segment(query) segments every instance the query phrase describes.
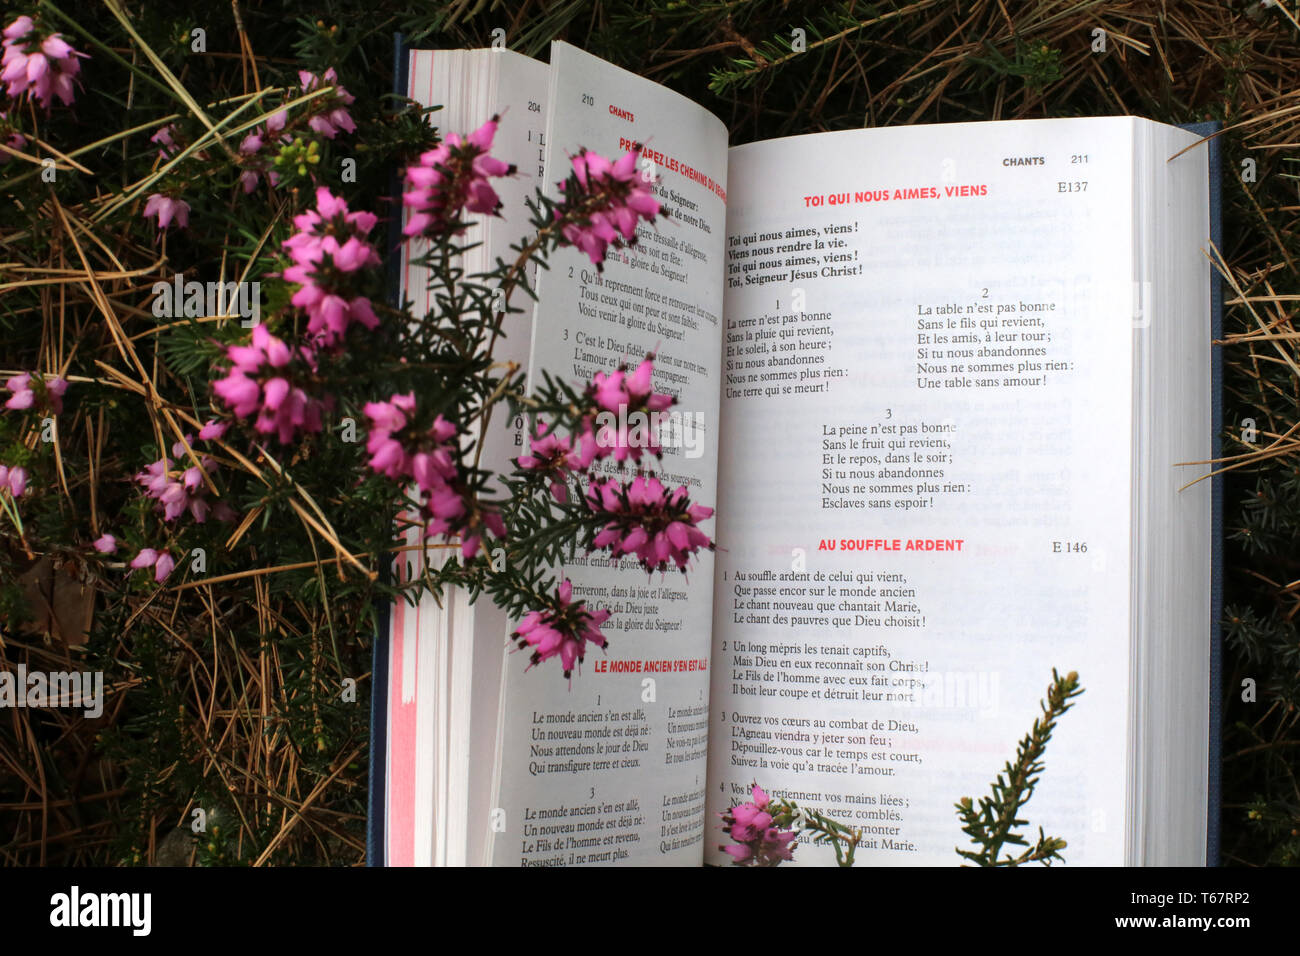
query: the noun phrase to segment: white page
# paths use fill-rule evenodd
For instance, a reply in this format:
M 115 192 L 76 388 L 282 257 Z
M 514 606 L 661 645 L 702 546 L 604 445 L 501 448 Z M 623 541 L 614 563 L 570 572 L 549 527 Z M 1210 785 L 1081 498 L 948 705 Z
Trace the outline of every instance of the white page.
M 1045 774 L 1025 812 L 1031 823 L 1068 840 L 1068 864 L 1123 863 L 1127 792 L 1133 275 L 1132 120 L 1118 118 L 908 127 L 795 137 L 735 148 L 730 153 L 726 315 L 728 380 L 723 401 L 708 820 L 746 796 L 753 780 L 869 832 L 857 858 L 862 865 L 955 865 L 955 847 L 971 848 L 952 807 L 959 798 L 983 796 L 1034 720 L 1053 668 L 1078 671 L 1086 690 L 1047 747 Z M 800 845 L 796 863 L 834 865 L 830 848 Z M 712 821 L 707 861 L 725 863 L 725 836 Z M 916 540 L 951 542 L 950 550 L 905 551 Z M 785 580 L 802 549 L 805 580 Z M 772 609 L 778 601 L 812 604 L 812 610 Z M 979 356 L 980 348 L 1044 353 Z M 817 623 L 775 622 L 780 615 L 823 619 Z M 845 552 L 843 540 L 882 544 Z M 971 370 L 1008 361 L 1012 371 Z
M 566 683 L 557 659 L 526 672 L 527 651 L 507 659 L 505 699 L 509 708 L 500 758 L 500 807 L 506 811 L 506 831 L 496 839 L 493 858 L 497 865 L 598 864 L 699 864 L 702 854 L 709 646 L 712 611 L 713 557 L 698 555 L 687 580 L 677 573 L 652 578 L 635 566 L 613 569 L 575 563 L 564 571 L 574 583 L 574 595 L 615 611 L 603 630 L 611 642 L 607 655 L 590 646 L 585 663 Z M 640 141 L 659 155 L 658 199 L 680 215 L 640 229 L 638 248 L 607 259 L 602 280 L 585 254 L 562 250 L 542 275 L 530 371 L 535 383 L 544 369 L 579 387 L 597 370 L 613 370 L 622 358 L 634 364 L 657 347 L 655 390 L 679 394 L 677 409 L 702 426 L 700 458 L 669 448 L 660 470 L 691 484 L 691 498 L 712 506 L 715 492 L 723 236 L 725 219 L 726 131 L 721 122 L 681 96 L 560 42 L 552 46 L 547 184 L 567 177 L 570 157 L 582 146 L 614 159 Z M 612 318 L 581 314 L 592 305 Z M 614 672 L 614 666 L 641 667 L 640 672 Z M 598 299 L 581 297 L 583 286 Z M 667 673 L 654 668 L 669 661 Z

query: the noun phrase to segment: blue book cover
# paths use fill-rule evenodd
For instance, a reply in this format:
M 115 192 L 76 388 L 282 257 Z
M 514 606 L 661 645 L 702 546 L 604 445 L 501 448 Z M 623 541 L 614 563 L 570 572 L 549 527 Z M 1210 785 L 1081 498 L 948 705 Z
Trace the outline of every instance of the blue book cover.
M 376 630 L 373 649 L 371 715 L 371 742 L 369 764 L 369 805 L 367 835 L 367 863 L 371 866 L 384 866 L 385 828 L 385 789 L 388 734 L 387 730 L 390 635 L 390 603 L 381 600 L 376 607 Z M 398 251 L 403 240 L 401 209 L 396 204 L 391 211 L 387 241 L 387 288 L 389 301 L 395 307 L 401 307 L 401 257 Z M 398 34 L 394 38 L 393 62 L 394 92 L 400 95 L 407 89 L 409 59 L 404 35 Z M 391 175 L 390 196 L 401 196 L 400 172 L 395 169 Z M 386 562 L 381 570 L 385 582 L 391 581 L 391 569 Z
M 1218 866 L 1220 861 L 1220 840 L 1223 689 L 1222 669 L 1223 541 L 1224 477 L 1220 474 L 1211 478 L 1211 610 L 1209 626 L 1210 678 L 1208 726 L 1209 740 L 1207 820 L 1207 866 Z M 1222 127 L 1217 121 L 1182 125 L 1184 129 L 1207 138 L 1209 181 L 1210 238 L 1215 250 L 1222 250 L 1222 163 L 1219 133 Z M 1222 454 L 1223 408 L 1223 381 L 1222 350 L 1212 345 L 1210 374 L 1211 390 L 1211 455 L 1216 459 Z M 1212 342 L 1223 338 L 1223 304 L 1222 283 L 1215 260 L 1210 271 L 1210 313 Z

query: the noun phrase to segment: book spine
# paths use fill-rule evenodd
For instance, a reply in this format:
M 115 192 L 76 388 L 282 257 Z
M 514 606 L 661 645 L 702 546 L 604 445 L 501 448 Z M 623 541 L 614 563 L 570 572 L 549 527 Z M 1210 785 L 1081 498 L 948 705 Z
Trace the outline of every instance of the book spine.
M 1222 634 L 1224 567 L 1223 541 L 1224 501 L 1224 476 L 1220 474 L 1211 478 L 1211 541 L 1210 702 L 1209 725 L 1207 866 L 1220 866 L 1220 836 L 1223 704 Z M 1215 249 L 1222 250 L 1222 161 L 1219 137 L 1209 139 L 1210 238 Z M 1216 459 L 1222 455 L 1223 409 L 1223 348 L 1211 345 L 1212 456 Z M 1221 341 L 1223 336 L 1223 285 L 1218 269 L 1212 268 L 1210 275 L 1211 289 L 1211 341 Z M 1205 135 L 1217 133 L 1221 127 L 1218 123 L 1209 123 Z
M 1208 728 L 1207 828 L 1206 866 L 1220 866 L 1221 845 L 1220 840 L 1223 705 L 1226 689 L 1223 685 L 1222 658 L 1222 631 L 1224 576 L 1223 520 L 1224 508 L 1224 475 L 1218 474 L 1211 478 L 1211 556 L 1209 641 L 1210 673 Z M 1222 247 L 1222 154 L 1218 134 L 1222 128 L 1218 121 L 1185 124 L 1184 129 L 1207 138 L 1209 190 L 1210 240 L 1216 253 L 1210 268 L 1210 333 L 1212 342 L 1223 338 L 1223 302 L 1222 281 L 1218 270 Z M 1211 423 L 1211 458 L 1217 459 L 1222 455 L 1223 409 L 1223 361 L 1221 347 L 1212 345 L 1210 353 Z

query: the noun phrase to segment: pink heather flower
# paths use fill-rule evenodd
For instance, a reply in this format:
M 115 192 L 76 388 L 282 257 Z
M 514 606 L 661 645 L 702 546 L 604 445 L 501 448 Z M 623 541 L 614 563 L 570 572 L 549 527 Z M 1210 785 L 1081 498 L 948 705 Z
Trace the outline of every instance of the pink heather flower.
M 550 607 L 528 614 L 512 634 L 521 648 L 533 648 L 528 669 L 554 656 L 560 657 L 564 678 L 570 678 L 574 665 L 583 663 L 588 642 L 603 648 L 607 646 L 607 640 L 599 628 L 610 617 L 610 611 L 604 609 L 593 611 L 588 609 L 583 601 L 572 601 L 572 584 L 567 578 L 560 585 Z
M 25 148 L 28 142 L 26 137 L 13 128 L 6 111 L 0 110 L 0 139 L 4 139 L 5 145 L 14 150 L 21 150 Z M 8 153 L 0 151 L 0 164 L 6 163 L 12 158 Z
M 588 490 L 587 501 L 592 510 L 609 520 L 593 539 L 593 548 L 609 548 L 613 558 L 634 554 L 647 571 L 666 570 L 671 563 L 684 572 L 691 558 L 700 548 L 714 549 L 713 541 L 696 526 L 713 514 L 712 508 L 691 503 L 684 485 L 670 492 L 654 477 L 638 476 L 624 485 L 610 480 L 593 481 Z
M 423 534 L 426 539 L 442 536 L 447 541 L 459 536 L 462 556 L 466 563 L 474 558 L 482 545 L 484 535 L 490 533 L 498 539 L 505 539 L 507 530 L 499 512 L 492 506 L 476 501 L 458 475 L 455 480 L 435 486 L 432 491 L 422 492 L 415 518 L 423 525 Z
M 105 533 L 93 542 L 93 546 L 97 552 L 107 554 L 116 552 L 118 544 L 116 538 L 111 534 Z
M 269 167 L 267 163 L 253 159 L 262 148 L 264 143 L 263 136 L 256 132 L 247 134 L 239 146 L 239 154 L 248 162 L 248 167 L 240 174 L 240 180 L 245 193 L 251 193 L 257 186 L 260 174 L 269 172 Z
M 613 163 L 598 154 L 583 150 L 572 158 L 573 175 L 561 185 L 565 195 L 563 203 L 554 210 L 555 221 L 562 223 L 562 244 L 575 246 L 587 255 L 600 271 L 609 246 L 634 245 L 638 221 L 643 218 L 651 222 L 660 213 L 660 205 L 636 168 L 639 150 L 632 150 Z
M 498 512 L 480 503 L 476 513 L 466 506 L 467 492 L 451 484 L 445 484 L 423 495 L 418 514 L 424 525 L 425 539 L 441 536 L 448 540 L 458 536 L 461 541 L 462 558 L 468 562 L 478 553 L 485 533 L 489 532 L 499 539 L 506 538 L 507 530 Z
M 0 491 L 8 490 L 14 499 L 24 494 L 28 481 L 28 476 L 26 470 L 20 466 L 11 468 L 0 464 Z
M 478 553 L 484 533 L 489 531 L 497 538 L 503 540 L 507 537 L 507 529 L 498 512 L 486 506 L 480 506 L 479 515 L 462 526 L 458 531 L 462 541 L 462 558 L 468 562 Z
M 175 142 L 172 134 L 176 131 L 173 124 L 167 124 L 154 133 L 150 138 L 150 142 L 159 144 L 158 159 L 165 161 L 178 152 L 179 148 Z
M 154 568 L 156 582 L 160 583 L 174 570 L 175 560 L 167 551 L 159 551 L 149 548 L 143 548 L 129 564 L 132 569 Z
M 47 397 L 51 410 L 56 414 L 62 413 L 62 398 L 68 387 L 67 380 L 57 376 L 45 382 Z
M 619 463 L 626 459 L 639 460 L 644 451 L 658 456 L 662 451 L 659 441 L 659 415 L 675 402 L 674 396 L 654 392 L 652 387 L 653 355 L 649 355 L 630 374 L 624 364 L 612 373 L 598 372 L 586 389 L 587 396 L 594 404 L 597 410 L 588 416 L 585 423 L 587 431 L 593 435 L 596 458 L 612 455 Z
M 220 439 L 224 434 L 228 427 L 228 423 L 224 423 L 212 418 L 200 428 L 199 435 L 199 440 L 207 440 Z
M 165 456 L 151 464 L 135 476 L 135 481 L 145 489 L 147 496 L 157 500 L 165 521 L 173 521 L 188 510 L 196 522 L 203 523 L 211 511 L 211 505 L 206 499 L 206 489 L 201 468 L 192 465 L 179 472 L 173 470 L 172 461 Z M 217 464 L 211 457 L 204 455 L 199 458 L 203 470 L 212 475 L 217 469 Z M 178 461 L 186 460 L 185 444 L 178 442 L 173 445 L 172 450 Z
M 374 213 L 349 211 L 345 200 L 335 196 L 324 186 L 316 191 L 317 208 L 296 216 L 293 221 L 298 231 L 282 243 L 293 264 L 283 271 L 284 279 L 301 285 L 290 301 L 307 312 L 309 332 L 318 346 L 329 347 L 339 344 L 354 321 L 372 330 L 378 327 L 379 321 L 368 298 L 358 293 L 356 273 L 380 264 L 379 255 L 364 239 L 378 220 Z
M 249 167 L 241 173 L 240 180 L 245 193 L 250 193 L 257 187 L 260 173 L 267 172 L 269 168 L 265 162 L 252 160 L 263 147 L 263 135 L 254 132 L 247 134 L 239 146 L 239 153 L 248 163 Z
M 249 161 L 245 163 L 246 168 L 240 173 L 239 180 L 244 193 L 249 194 L 256 190 L 262 176 L 266 177 L 268 183 L 272 188 L 279 184 L 279 175 L 272 167 L 271 162 L 260 158 L 253 161 Z
M 671 395 L 654 393 L 652 389 L 653 355 L 649 355 L 639 364 L 636 369 L 626 376 L 623 383 L 628 399 L 628 404 L 634 407 L 643 408 L 652 411 L 664 411 L 676 401 Z
M 67 381 L 57 376 L 44 381 L 28 373 L 21 373 L 11 377 L 6 381 L 5 386 L 12 394 L 3 407 L 13 410 L 23 410 L 31 408 L 35 405 L 37 394 L 33 387 L 34 382 L 43 384 L 46 402 L 51 411 L 57 414 L 62 412 L 62 398 L 67 388 Z
M 239 151 L 244 169 L 239 178 L 245 193 L 251 193 L 256 188 L 261 176 L 265 176 L 269 184 L 273 187 L 279 183 L 279 175 L 273 168 L 273 159 L 263 155 L 259 155 L 268 141 L 289 142 L 290 136 L 282 133 L 287 119 L 287 110 L 281 109 L 269 115 L 263 127 L 247 134 L 241 142 Z
M 174 569 L 175 561 L 169 553 L 165 551 L 159 554 L 155 566 L 155 578 L 156 582 L 161 583 L 170 573 Z
M 357 127 L 345 107 L 352 104 L 355 98 L 339 84 L 335 70 L 329 67 L 321 77 L 306 71 L 298 71 L 302 93 L 308 93 L 325 86 L 333 86 L 335 92 L 306 104 L 308 109 L 324 109 L 307 120 L 311 129 L 328 139 L 333 139 L 340 131 L 351 132 Z
M 50 33 L 38 40 L 32 18 L 21 15 L 3 30 L 3 54 L 0 58 L 0 83 L 5 84 L 7 96 L 16 99 L 25 94 L 48 110 L 56 96 L 64 105 L 70 105 L 74 98 L 74 79 L 80 68 L 78 58 L 87 56 L 76 51 L 57 33 Z
M 183 228 L 187 226 L 190 207 L 185 201 L 158 193 L 149 195 L 142 215 L 145 219 L 156 215 L 159 230 L 166 230 L 174 220 L 178 226 Z
M 755 783 L 752 790 L 752 802 L 740 804 L 722 814 L 723 830 L 735 842 L 719 847 L 733 857 L 733 865 L 756 866 L 775 866 L 792 859 L 796 843 L 796 834 L 790 829 L 778 825 L 769 811 L 770 797 Z
M 31 17 L 26 15 L 21 15 L 15 19 L 15 21 L 7 26 L 1 35 L 4 42 L 13 41 L 21 38 L 27 35 L 34 27 L 34 23 Z
M 396 480 L 413 479 L 424 494 L 439 492 L 458 475 L 454 457 L 455 449 L 451 442 L 457 434 L 457 427 L 438 415 L 428 430 L 418 431 L 411 423 L 415 413 L 414 392 L 404 395 L 394 394 L 388 402 L 369 402 L 363 409 L 370 422 L 367 450 L 372 456 L 368 464 L 374 471 Z
M 403 196 L 403 204 L 412 208 L 404 235 L 438 236 L 461 231 L 464 225 L 460 220 L 463 212 L 496 214 L 501 205 L 500 199 L 488 181 L 490 177 L 514 175 L 515 167 L 489 155 L 500 117 L 494 116 L 465 138 L 452 132 L 439 146 L 420 155 L 417 165 L 407 167 L 405 175 L 407 190 Z
M 567 475 L 571 473 L 584 471 L 589 468 L 596 456 L 596 440 L 589 429 L 577 439 L 577 448 L 572 439 L 557 436 L 546 423 L 539 422 L 534 436 L 530 441 L 529 453 L 518 458 L 516 462 L 520 470 L 533 472 L 550 479 L 550 491 L 556 502 L 565 503 L 568 499 Z
M 6 388 L 14 394 L 5 402 L 5 408 L 16 410 L 24 410 L 33 406 L 35 399 L 35 394 L 31 387 L 31 375 L 24 373 L 10 377 L 6 382 Z
M 264 325 L 254 327 L 251 345 L 227 347 L 227 357 L 233 365 L 224 377 L 213 383 L 213 390 L 232 410 L 238 418 L 247 418 L 256 414 L 255 429 L 262 434 L 276 434 L 282 444 L 290 444 L 300 432 L 321 432 L 323 402 L 309 396 L 300 386 L 294 384 L 292 377 L 315 369 L 314 351 L 302 345 L 296 351 L 270 333 Z

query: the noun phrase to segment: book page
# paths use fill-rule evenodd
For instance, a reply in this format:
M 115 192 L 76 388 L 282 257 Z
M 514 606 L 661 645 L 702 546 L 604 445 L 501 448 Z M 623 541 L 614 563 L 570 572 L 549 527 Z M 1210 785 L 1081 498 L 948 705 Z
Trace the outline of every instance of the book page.
M 413 608 L 400 601 L 392 606 L 387 769 L 386 859 L 389 865 L 430 865 L 483 860 L 492 796 L 492 764 L 498 728 L 506 614 L 486 599 L 470 608 L 466 591 L 450 587 L 442 603 L 427 595 Z M 525 201 L 541 181 L 547 65 L 507 50 L 411 50 L 406 95 L 426 106 L 442 106 L 429 117 L 442 135 L 466 135 L 500 112 L 501 117 L 491 153 L 517 165 L 517 175 L 492 181 L 503 205 L 501 217 L 471 214 L 468 235 L 481 244 L 462 255 L 461 266 L 471 275 L 489 270 L 529 228 Z M 482 464 L 493 471 L 508 472 L 523 442 L 522 428 L 502 412 L 493 418 L 483 442 Z M 426 240 L 414 239 L 402 245 L 401 292 L 420 316 L 436 306 L 425 269 L 413 261 L 428 251 Z M 526 364 L 532 332 L 530 312 L 505 314 L 495 357 Z M 419 528 L 411 527 L 405 537 L 409 550 L 397 569 L 402 581 L 422 572 Z M 434 551 L 430 562 L 446 560 L 444 552 Z M 449 732 L 452 725 L 470 732 Z
M 499 807 L 505 811 L 505 831 L 496 835 L 492 861 L 498 865 L 700 864 L 702 855 L 713 556 L 705 551 L 685 577 L 677 573 L 651 576 L 626 560 L 613 569 L 598 555 L 579 555 L 564 568 L 576 597 L 614 613 L 602 629 L 610 641 L 606 652 L 590 646 L 585 661 L 566 682 L 556 659 L 527 672 L 526 651 L 507 659 L 504 696 L 508 708 L 500 757 Z M 654 391 L 675 394 L 683 427 L 657 470 L 667 486 L 687 485 L 693 501 L 715 504 L 727 144 L 724 124 L 683 97 L 559 42 L 552 47 L 547 179 L 552 187 L 571 172 L 569 158 L 583 146 L 613 160 L 641 142 L 657 173 L 656 195 L 671 217 L 640 226 L 636 247 L 609 256 L 601 274 L 584 254 L 570 248 L 555 255 L 540 279 L 530 371 L 535 383 L 543 369 L 581 388 L 598 371 L 611 371 L 624 359 L 634 366 L 649 352 L 656 352 Z
M 1046 771 L 1022 817 L 1067 841 L 1070 864 L 1124 863 L 1129 738 L 1132 352 L 1135 318 L 1132 120 L 1103 118 L 909 127 L 795 137 L 735 148 L 730 153 L 719 520 L 711 715 L 708 862 L 729 863 L 716 814 L 748 798 L 752 782 L 864 830 L 858 865 L 957 865 L 956 847 L 972 849 L 953 808 L 958 799 L 984 795 L 1038 715 L 1053 669 L 1078 672 L 1085 692 L 1061 722 L 1045 754 Z M 830 847 L 800 844 L 795 863 L 834 865 Z

